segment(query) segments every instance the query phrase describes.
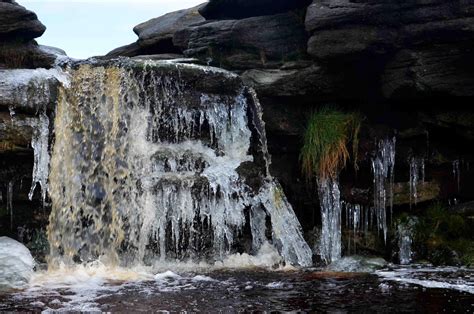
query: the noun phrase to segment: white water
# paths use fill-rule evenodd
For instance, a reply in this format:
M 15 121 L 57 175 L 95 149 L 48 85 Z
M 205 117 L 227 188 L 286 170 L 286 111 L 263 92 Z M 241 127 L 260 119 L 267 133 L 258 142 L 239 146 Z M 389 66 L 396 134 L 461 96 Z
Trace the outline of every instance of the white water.
M 207 260 L 224 262 L 231 254 L 245 224 L 249 222 L 252 232 L 253 251 L 257 252 L 266 240 L 272 241 L 287 264 L 307 266 L 311 264 L 311 251 L 302 237 L 301 228 L 281 189 L 267 173 L 268 165 L 260 170 L 263 183 L 259 191 L 252 191 L 238 172 L 239 167 L 254 160 L 255 156 L 249 153 L 251 132 L 248 119 L 248 91 L 243 87 L 233 96 L 206 93 L 190 90 L 188 83 L 180 79 L 180 71 L 200 71 L 202 75 L 221 75 L 223 80 L 236 80 L 236 75 L 192 65 L 147 62 L 143 64 L 133 63 L 141 68 L 138 72 L 132 68 L 82 66 L 72 73 L 71 87 L 63 91 L 55 122 L 56 141 L 51 162 L 50 191 L 53 207 L 49 229 L 52 264 L 76 261 L 86 262 L 100 258 L 107 265 L 124 265 L 149 264 L 159 260 L 161 264 L 171 260 Z M 267 240 L 264 221 L 268 218 L 272 223 L 272 238 Z M 266 138 L 260 138 L 263 148 L 266 155 Z M 250 209 L 250 222 L 245 214 L 245 209 Z M 259 120 L 251 123 L 262 124 Z
M 411 267 L 401 268 L 388 271 L 385 270 L 376 272 L 377 275 L 381 277 L 381 280 L 390 281 L 400 283 L 417 285 L 427 288 L 434 288 L 455 290 L 472 294 L 474 294 L 474 282 L 472 279 L 472 273 L 461 268 L 450 267 L 440 268 L 434 268 L 415 265 Z

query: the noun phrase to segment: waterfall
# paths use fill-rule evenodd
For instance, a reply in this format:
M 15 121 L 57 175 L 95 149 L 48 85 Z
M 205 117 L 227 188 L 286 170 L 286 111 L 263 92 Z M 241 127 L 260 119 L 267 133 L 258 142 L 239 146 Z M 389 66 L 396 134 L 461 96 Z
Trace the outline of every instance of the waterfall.
M 320 202 L 322 223 L 322 227 L 320 245 L 320 253 L 323 261 L 328 264 L 341 258 L 341 206 L 339 185 L 337 179 L 329 178 L 323 179 L 319 178 L 317 183 Z
M 61 90 L 55 121 L 55 142 L 52 155 L 49 188 L 52 205 L 48 234 L 50 245 L 50 259 L 52 264 L 59 263 L 85 262 L 97 259 L 109 263 L 127 265 L 164 260 L 218 261 L 235 252 L 246 225 L 251 229 L 252 248 L 242 248 L 255 252 L 267 241 L 273 243 L 288 264 L 307 266 L 312 264 L 311 251 L 302 236 L 301 228 L 279 185 L 268 174 L 268 156 L 260 107 L 252 91 L 243 86 L 238 77 L 225 71 L 207 67 L 169 62 L 144 62 L 124 60 L 79 64 L 72 68 L 70 86 Z
M 391 214 L 393 209 L 393 194 L 394 176 L 395 154 L 396 138 L 394 137 L 391 139 L 387 139 L 383 140 L 378 143 L 378 149 L 372 161 L 372 169 L 374 177 L 374 207 L 378 230 L 382 231 L 384 236 L 385 242 L 387 237 L 387 213 L 386 215 L 387 200 L 388 198 Z M 388 193 L 386 188 L 388 185 Z

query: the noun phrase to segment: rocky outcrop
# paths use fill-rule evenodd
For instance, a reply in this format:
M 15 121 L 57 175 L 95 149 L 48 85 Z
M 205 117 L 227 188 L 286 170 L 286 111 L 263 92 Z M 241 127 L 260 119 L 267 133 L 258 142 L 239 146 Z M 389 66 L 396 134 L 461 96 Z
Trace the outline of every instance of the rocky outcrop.
M 261 16 L 238 20 L 232 20 L 212 21 L 195 26 L 188 27 L 174 34 L 173 43 L 182 50 L 186 56 L 199 58 L 228 69 L 240 70 L 242 69 L 272 67 L 282 65 L 285 61 L 299 59 L 305 55 L 305 48 L 306 34 L 300 16 L 296 13 L 290 12 L 272 16 Z
M 211 0 L 198 11 L 208 20 L 225 19 L 238 19 L 256 16 L 272 15 L 298 9 L 306 8 L 311 2 L 311 0 L 261 0 L 257 1 L 253 0 Z
M 179 53 L 182 51 L 173 44 L 173 37 L 175 33 L 189 26 L 197 24 L 206 20 L 197 12 L 204 5 L 200 5 L 195 7 L 169 13 L 140 24 L 134 27 L 133 31 L 137 34 L 139 38 L 137 42 L 118 48 L 108 53 L 106 57 L 111 57 L 126 56 L 131 57 L 139 55 L 147 55 L 169 53 Z
M 2 0 L 0 3 L 0 38 L 6 40 L 12 40 L 25 42 L 41 36 L 45 32 L 46 28 L 37 18 L 36 14 L 19 5 L 14 1 L 6 0 L 8 1 Z
M 48 68 L 52 67 L 56 59 L 54 55 L 42 49 L 34 40 L 45 32 L 46 28 L 38 19 L 36 14 L 19 5 L 15 1 L 3 0 L 0 3 L 0 68 L 36 68 L 41 67 Z
M 321 62 L 327 63 L 336 62 L 349 62 L 357 65 L 360 58 L 372 58 L 372 62 L 365 64 L 375 68 L 377 75 L 382 80 L 381 93 L 386 98 L 412 98 L 414 93 L 444 93 L 456 96 L 472 96 L 472 85 L 474 87 L 472 54 L 474 33 L 474 4 L 469 1 L 441 1 L 437 0 L 393 2 L 383 1 L 359 1 L 355 2 L 348 0 L 337 1 L 315 0 L 308 8 L 305 22 L 306 28 L 311 36 L 308 42 L 308 54 Z
M 189 26 L 203 22 L 205 19 L 199 14 L 198 10 L 204 6 L 200 5 L 195 7 L 166 14 L 160 17 L 152 19 L 144 23 L 138 25 L 132 30 L 137 34 L 139 38 L 138 42 L 141 47 L 154 47 L 158 50 L 160 45 L 167 45 L 172 42 L 174 33 Z
M 31 230 L 36 235 L 46 223 L 48 210 L 43 208 L 39 199 L 38 188 L 32 202 L 29 198 L 29 184 L 32 180 L 35 155 L 33 145 L 38 152 L 38 139 L 42 131 L 44 139 L 48 140 L 48 125 L 40 124 L 39 113 L 43 118 L 43 122 L 48 120 L 45 116 L 52 112 L 57 97 L 59 82 L 63 78 L 58 70 L 50 68 L 67 58 L 64 51 L 56 48 L 38 45 L 34 39 L 42 35 L 46 28 L 38 19 L 36 14 L 26 9 L 13 1 L 0 0 L 0 169 L 0 193 L 3 204 L 0 208 L 0 228 L 3 235 L 8 235 L 26 242 L 33 239 L 29 235 Z M 22 236 L 18 236 L 21 229 Z

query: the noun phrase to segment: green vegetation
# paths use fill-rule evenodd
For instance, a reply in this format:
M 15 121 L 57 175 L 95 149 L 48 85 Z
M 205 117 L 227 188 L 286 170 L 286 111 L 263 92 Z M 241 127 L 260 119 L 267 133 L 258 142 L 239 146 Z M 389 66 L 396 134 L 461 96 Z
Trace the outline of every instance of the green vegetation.
M 302 164 L 302 171 L 304 176 L 310 181 L 316 177 L 324 178 L 337 176 L 339 171 L 343 169 L 350 158 L 350 153 L 348 147 L 352 141 L 352 147 L 354 164 L 357 169 L 357 160 L 359 140 L 359 133 L 362 121 L 362 116 L 357 113 L 345 113 L 331 107 L 324 107 L 311 115 L 304 137 L 304 145 L 302 149 L 300 157 Z
M 469 219 L 455 213 L 450 213 L 442 203 L 435 203 L 430 207 L 420 219 L 416 227 L 415 242 L 415 249 L 422 257 L 427 259 L 435 265 L 452 265 L 461 264 L 474 267 L 474 240 L 469 223 Z

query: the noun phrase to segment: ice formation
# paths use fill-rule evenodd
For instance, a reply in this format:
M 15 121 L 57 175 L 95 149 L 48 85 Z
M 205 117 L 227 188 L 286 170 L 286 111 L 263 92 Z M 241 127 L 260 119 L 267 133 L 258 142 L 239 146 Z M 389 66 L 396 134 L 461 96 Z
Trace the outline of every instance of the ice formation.
M 416 218 L 413 217 L 409 217 L 406 222 L 398 224 L 397 229 L 397 234 L 399 250 L 399 260 L 400 264 L 404 265 L 409 264 L 412 262 L 413 253 L 412 248 L 413 238 L 415 233 L 415 229 L 417 222 Z
M 417 187 L 420 182 L 423 183 L 425 180 L 425 163 L 423 158 L 412 157 L 409 159 L 410 173 L 409 185 L 410 193 L 410 207 L 414 203 L 416 206 L 418 199 L 418 192 Z
M 33 276 L 34 260 L 29 251 L 24 245 L 8 237 L 0 237 L 0 290 L 13 289 L 20 289 L 25 287 Z
M 456 160 L 452 162 L 453 172 L 454 179 L 457 185 L 457 189 L 459 192 L 460 188 L 460 164 L 459 160 Z
M 320 202 L 322 225 L 320 245 L 320 254 L 323 261 L 328 264 L 337 260 L 341 257 L 341 252 L 342 248 L 341 243 L 341 204 L 338 180 L 331 178 L 326 178 L 324 179 L 318 179 L 318 189 Z
M 221 261 L 236 251 L 235 245 L 246 225 L 250 226 L 253 246 L 252 251 L 256 253 L 267 240 L 276 246 L 286 263 L 307 266 L 311 264 L 311 251 L 302 236 L 301 228 L 280 187 L 267 173 L 266 140 L 259 127 L 263 125 L 259 116 L 259 104 L 253 100 L 252 92 L 243 86 L 235 75 L 208 67 L 166 62 L 116 61 L 106 65 L 79 65 L 73 70 L 71 86 L 62 90 L 55 121 L 56 138 L 51 161 L 50 194 L 53 205 L 49 229 L 52 262 L 85 262 L 99 258 L 106 263 L 126 265 L 171 260 L 204 260 Z M 236 89 L 226 93 L 216 90 L 200 81 L 203 75 L 214 76 Z M 251 177 L 257 179 L 259 187 L 251 187 L 244 174 L 248 169 Z M 271 238 L 267 237 L 267 220 L 271 222 Z M 196 75 L 197 81 L 181 78 L 186 75 Z
M 13 210 L 13 193 L 14 183 L 13 181 L 9 181 L 7 188 L 7 210 L 10 216 L 10 229 L 13 229 L 13 219 L 14 215 Z
M 387 216 L 386 212 L 387 204 L 387 200 L 392 213 L 393 201 L 394 167 L 395 165 L 395 154 L 396 138 L 394 137 L 391 139 L 387 139 L 383 140 L 378 143 L 378 148 L 372 160 L 372 169 L 374 177 L 374 208 L 378 230 L 382 230 L 385 241 L 387 237 Z
M 45 113 L 41 113 L 36 124 L 34 127 L 34 133 L 32 139 L 31 145 L 34 150 L 34 164 L 32 176 L 32 185 L 28 196 L 31 201 L 36 187 L 38 183 L 41 189 L 41 193 L 43 204 L 45 203 L 48 189 L 48 182 L 50 158 L 49 147 L 49 118 Z
M 69 79 L 68 75 L 60 68 L 48 69 L 43 69 L 26 69 L 0 70 L 0 104 L 19 106 L 38 111 L 45 108 L 54 101 L 58 83 L 62 83 L 64 85 L 68 85 Z

